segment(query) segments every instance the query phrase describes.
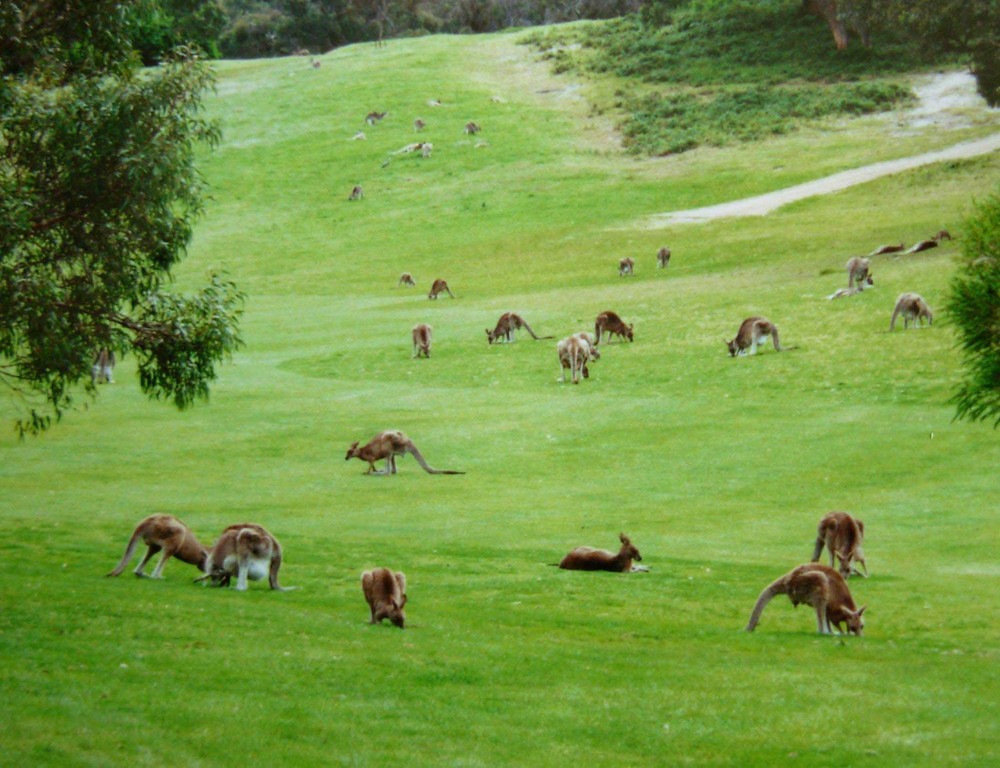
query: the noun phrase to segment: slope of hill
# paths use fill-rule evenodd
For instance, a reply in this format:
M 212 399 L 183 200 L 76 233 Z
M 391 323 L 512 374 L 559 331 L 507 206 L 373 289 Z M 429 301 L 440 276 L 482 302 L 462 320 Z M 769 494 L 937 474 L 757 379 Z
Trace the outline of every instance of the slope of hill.
M 972 199 L 995 190 L 998 154 L 931 165 L 787 206 L 767 216 L 649 230 L 636 224 L 654 214 L 760 194 L 865 164 L 908 156 L 997 132 L 997 115 L 983 112 L 954 130 L 901 126 L 899 113 L 823 123 L 759 143 L 650 160 L 627 159 L 616 147 L 608 115 L 591 113 L 587 84 L 554 76 L 512 35 L 430 38 L 337 50 L 314 68 L 302 59 L 222 63 L 210 108 L 223 124 L 224 142 L 203 164 L 214 195 L 177 280 L 222 268 L 248 293 L 244 351 L 221 373 L 209 404 L 181 414 L 141 398 L 128 359 L 95 403 L 38 440 L 0 442 L 0 484 L 3 488 L 0 641 L 4 661 L 5 758 L 13 764 L 218 764 L 240 758 L 300 765 L 557 765 L 569 761 L 771 765 L 994 764 L 997 675 L 997 435 L 986 426 L 952 422 L 959 360 L 942 306 Z M 246 593 L 194 587 L 191 566 L 170 561 L 163 581 L 105 580 L 136 521 L 155 511 L 176 514 L 207 542 L 232 522 L 253 521 L 268 527 L 285 545 L 281 582 L 299 590 L 272 594 L 259 582 Z M 755 634 L 741 632 L 760 589 L 810 556 L 820 516 L 836 508 L 864 519 L 870 577 L 849 582 L 869 622 L 863 638 L 817 637 L 810 609 L 772 602 Z M 489 346 L 483 332 L 506 310 L 518 311 L 541 336 L 587 331 L 606 308 L 635 324 L 635 342 L 608 342 L 582 385 L 560 384 L 554 340 Z M 364 476 L 362 462 L 342 460 L 348 446 L 390 427 L 407 432 L 432 465 L 467 471 L 463 477 L 429 476 L 407 457 L 394 477 Z M 382 565 L 407 572 L 407 630 L 370 626 L 358 578 L 364 569 Z M 883 243 L 920 240 L 945 227 L 957 238 L 923 254 L 873 258 L 874 289 L 838 302 L 824 298 L 847 281 L 843 262 Z M 650 572 L 627 574 L 565 572 L 549 566 L 576 545 L 616 548 L 619 531 L 631 536 Z M 772 319 L 787 350 L 731 360 L 723 344 L 754 313 Z M 886 332 L 895 296 L 919 291 L 937 312 L 932 327 Z M 421 321 L 435 328 L 431 358 L 411 358 L 410 328 Z M 458 298 L 426 299 L 431 280 L 441 277 Z M 674 251 L 667 270 L 654 267 L 657 248 Z M 399 150 L 418 141 L 434 144 L 430 156 Z M 637 260 L 634 277 L 617 276 L 624 256 Z M 402 271 L 413 273 L 417 288 L 396 287 Z

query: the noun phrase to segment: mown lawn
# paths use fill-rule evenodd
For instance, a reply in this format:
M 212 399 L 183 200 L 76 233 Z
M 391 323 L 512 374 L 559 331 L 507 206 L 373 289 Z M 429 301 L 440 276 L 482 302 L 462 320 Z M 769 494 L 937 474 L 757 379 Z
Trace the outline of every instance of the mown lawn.
M 96 401 L 39 438 L 0 437 L 1 763 L 13 765 L 218 765 L 246 760 L 301 765 L 555 765 L 575 761 L 678 765 L 989 765 L 997 763 L 999 435 L 990 426 L 954 422 L 950 398 L 962 370 L 944 305 L 971 202 L 996 190 L 1000 156 L 940 164 L 786 207 L 767 217 L 647 230 L 650 215 L 760 193 L 869 162 L 913 154 L 997 130 L 995 117 L 959 131 L 902 132 L 899 114 L 821 125 L 757 144 L 647 161 L 621 155 L 573 82 L 552 77 L 511 35 L 431 38 L 336 50 L 315 70 L 303 59 L 222 63 L 210 108 L 223 124 L 224 144 L 203 161 L 213 198 L 177 279 L 181 286 L 222 268 L 247 292 L 243 351 L 221 371 L 210 402 L 185 413 L 143 399 L 128 358 Z M 137 520 L 156 511 L 176 514 L 207 543 L 230 522 L 254 521 L 272 530 L 286 549 L 281 581 L 298 590 L 273 594 L 258 582 L 246 593 L 194 587 L 195 568 L 172 561 L 162 581 L 106 579 Z M 818 637 L 810 610 L 774 600 L 755 634 L 741 632 L 760 589 L 810 556 L 817 521 L 834 508 L 864 519 L 870 579 L 850 582 L 868 621 L 863 638 Z M 559 384 L 554 340 L 487 346 L 484 331 L 505 310 L 519 311 L 541 336 L 586 331 L 605 308 L 635 324 L 635 343 L 610 343 L 582 385 Z M 407 431 L 434 466 L 466 470 L 464 477 L 429 476 L 407 457 L 395 477 L 369 477 L 345 449 L 387 427 Z M 368 625 L 359 573 L 378 564 L 405 571 L 409 581 L 408 629 Z M 957 240 L 920 255 L 874 259 L 875 289 L 845 301 L 824 299 L 847 282 L 843 262 L 882 243 L 920 240 L 945 227 Z M 550 567 L 575 545 L 614 548 L 620 531 L 630 535 L 651 571 L 627 575 L 566 572 Z M 732 360 L 722 344 L 751 313 L 776 322 L 787 350 Z M 937 312 L 930 328 L 887 333 L 893 300 L 903 290 L 918 290 Z M 411 360 L 409 329 L 419 321 L 434 325 L 431 359 Z M 446 277 L 458 299 L 426 300 L 435 277 Z M 432 157 L 391 153 L 416 140 L 434 143 Z M 664 243 L 674 250 L 669 269 L 655 270 L 655 252 Z M 635 277 L 618 278 L 618 258 L 636 258 Z M 395 287 L 401 271 L 414 273 L 417 289 Z M 372 109 L 390 112 L 376 127 L 363 124 Z M 461 130 L 470 119 L 484 127 L 474 138 Z M 346 200 L 354 184 L 364 185 L 364 200 Z

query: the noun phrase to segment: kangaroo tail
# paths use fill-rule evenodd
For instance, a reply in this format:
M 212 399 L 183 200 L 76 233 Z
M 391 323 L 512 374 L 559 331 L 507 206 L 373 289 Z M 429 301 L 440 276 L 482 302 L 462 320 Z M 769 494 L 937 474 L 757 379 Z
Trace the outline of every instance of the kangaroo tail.
M 783 348 L 780 346 L 779 337 L 779 333 L 777 327 L 773 325 L 772 330 L 772 336 L 774 347 L 776 351 L 782 351 Z
M 466 474 L 462 471 L 448 470 L 439 470 L 430 466 L 416 447 L 417 446 L 411 444 L 406 450 L 411 453 L 424 470 L 431 474 L 442 474 L 453 475 Z
M 133 533 L 127 545 L 124 553 L 120 561 L 114 569 L 105 575 L 107 577 L 117 577 L 122 573 L 133 556 L 138 545 L 142 532 L 138 526 Z
M 747 625 L 745 631 L 750 632 L 754 631 L 767 604 L 777 595 L 785 592 L 785 588 L 784 577 L 777 580 L 763 590 L 757 600 Z
M 825 543 L 824 531 L 821 529 L 816 539 L 814 548 L 811 559 L 811 562 L 818 562 Z
M 540 337 L 537 336 L 528 324 L 527 322 L 522 320 L 523 326 L 531 336 L 534 340 L 539 340 Z
M 900 312 L 900 307 L 897 303 L 897 305 L 894 309 L 891 319 L 889 331 L 893 331 L 894 329 L 895 323 L 898 316 Z

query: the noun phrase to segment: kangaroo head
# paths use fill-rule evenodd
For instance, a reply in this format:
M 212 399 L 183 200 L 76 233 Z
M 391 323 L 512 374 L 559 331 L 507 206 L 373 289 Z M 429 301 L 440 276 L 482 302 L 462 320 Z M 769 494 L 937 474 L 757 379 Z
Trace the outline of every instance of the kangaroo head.
M 632 544 L 629 538 L 624 533 L 620 533 L 620 540 L 622 544 L 622 550 L 630 559 L 641 562 L 642 559 L 638 549 L 634 546 Z
M 845 608 L 844 611 L 847 616 L 846 624 L 849 633 L 854 635 L 861 636 L 863 632 L 864 622 L 862 615 L 867 606 L 863 606 L 854 613 Z
M 738 349 L 735 338 L 732 340 L 724 340 L 724 344 L 726 344 L 730 356 L 735 357 L 737 353 Z
M 349 459 L 358 455 L 358 445 L 359 443 L 355 440 L 349 448 L 345 457 L 345 460 L 349 460 Z
M 633 341 L 633 324 L 628 324 L 626 331 L 626 335 L 629 341 Z
M 388 613 L 388 618 L 393 625 L 400 628 L 404 628 L 405 620 L 405 615 L 403 610 L 408 597 L 404 594 L 401 601 L 397 601 L 395 598 L 391 599 L 391 609 Z
M 486 334 L 488 339 L 488 343 L 491 344 L 493 343 L 495 339 L 492 330 L 487 328 L 486 330 Z

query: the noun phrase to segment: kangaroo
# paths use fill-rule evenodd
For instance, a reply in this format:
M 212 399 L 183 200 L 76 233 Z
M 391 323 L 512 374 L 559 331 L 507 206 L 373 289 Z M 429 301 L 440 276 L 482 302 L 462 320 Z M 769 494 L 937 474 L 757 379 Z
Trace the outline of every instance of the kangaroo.
M 846 625 L 848 633 L 861 636 L 864 625 L 862 615 L 866 607 L 857 608 L 843 577 L 835 569 L 816 563 L 799 566 L 773 582 L 762 591 L 755 605 L 746 628 L 746 632 L 752 632 L 759 622 L 762 612 L 774 596 L 787 593 L 793 605 L 808 604 L 816 610 L 818 629 L 820 634 L 832 634 L 832 627 L 836 627 L 839 633 L 844 634 L 842 625 Z
M 671 256 L 671 250 L 667 247 L 661 247 L 657 253 L 657 264 L 658 268 L 663 269 L 668 267 Z
M 776 351 L 781 351 L 778 330 L 776 326 L 764 317 L 755 316 L 745 319 L 741 325 L 735 338 L 724 342 L 727 346 L 729 353 L 733 357 L 746 354 L 752 355 L 756 354 L 757 348 L 762 343 L 770 336 Z
M 629 276 L 634 274 L 634 260 L 630 257 L 625 257 L 620 260 L 619 265 L 619 276 Z
M 826 297 L 829 300 L 853 296 L 863 292 L 861 286 L 856 286 L 849 288 L 841 288 Z
M 363 592 L 371 613 L 371 624 L 377 624 L 387 617 L 393 625 L 402 629 L 405 624 L 405 615 L 404 608 L 407 601 L 405 573 L 393 572 L 386 568 L 377 568 L 363 572 L 361 580 Z
M 835 558 L 839 560 L 839 573 L 846 579 L 853 573 L 861 574 L 854 564 L 859 563 L 864 569 L 864 577 L 868 574 L 863 551 L 864 523 L 845 512 L 830 512 L 822 518 L 818 526 L 814 550 L 811 561 L 818 562 L 824 546 L 828 549 L 830 560 L 830 566 L 833 567 Z
M 561 381 L 565 384 L 565 374 L 568 369 L 571 375 L 572 384 L 578 384 L 581 376 L 589 379 L 588 361 L 592 359 L 599 359 L 599 354 L 596 348 L 591 343 L 589 334 L 579 333 L 560 340 L 556 346 L 561 368 Z
M 541 337 L 537 336 L 525 320 L 519 314 L 511 312 L 507 312 L 502 314 L 493 330 L 485 329 L 489 344 L 498 343 L 502 339 L 509 343 L 515 340 L 515 331 L 524 327 L 534 340 L 550 339 L 554 337 L 546 336 Z
M 454 296 L 450 290 L 446 281 L 442 279 L 436 279 L 433 283 L 427 298 L 437 300 L 439 293 L 447 292 L 450 297 L 454 299 Z
M 905 292 L 898 297 L 892 314 L 889 331 L 893 331 L 897 317 L 902 314 L 904 321 L 904 329 L 908 328 L 911 321 L 920 326 L 925 317 L 928 321 L 929 326 L 933 321 L 933 314 L 930 308 L 920 295 L 912 292 Z
M 415 281 L 411 273 L 407 272 L 403 272 L 400 276 L 397 284 L 397 288 L 401 286 L 408 286 L 415 287 L 416 285 Z
M 388 115 L 388 112 L 381 112 L 371 111 L 366 117 L 366 123 L 373 126 L 379 122 Z
M 362 186 L 359 185 L 355 185 L 352 190 L 348 198 L 349 201 L 355 201 L 363 199 L 364 195 Z
M 612 311 L 604 311 L 597 316 L 595 322 L 595 335 L 596 337 L 595 346 L 600 343 L 602 332 L 606 334 L 609 340 L 614 335 L 618 335 L 630 342 L 633 342 L 633 324 L 626 325 L 618 315 Z
M 408 453 L 412 454 L 423 469 L 431 474 L 440 474 L 457 475 L 466 473 L 461 471 L 435 469 L 428 465 L 426 461 L 413 442 L 403 432 L 396 430 L 387 430 L 376 434 L 366 445 L 359 447 L 359 442 L 354 442 L 348 450 L 345 459 L 358 458 L 369 463 L 369 468 L 365 474 L 397 474 L 395 457 L 404 455 Z M 383 470 L 375 470 L 375 462 L 383 459 L 387 460 Z
M 426 125 L 425 121 L 418 118 L 414 120 L 413 126 L 415 131 L 421 131 Z
M 432 327 L 427 324 L 421 323 L 414 326 L 412 330 L 413 352 L 413 357 L 418 359 L 422 354 L 425 358 L 429 358 L 432 338 Z
M 938 242 L 946 239 L 950 241 L 953 239 L 949 232 L 946 230 L 942 229 L 931 238 Z
M 866 286 L 873 286 L 873 279 L 870 270 L 870 259 L 861 257 L 853 257 L 847 261 L 846 268 L 849 278 L 848 288 L 856 287 L 860 290 L 864 290 Z
M 935 239 L 926 239 L 918 242 L 905 251 L 905 254 L 911 254 L 927 250 L 938 247 L 938 241 Z
M 262 526 L 251 523 L 241 523 L 226 527 L 213 546 L 204 567 L 205 575 L 195 581 L 211 581 L 213 586 L 229 586 L 232 576 L 237 575 L 236 591 L 246 591 L 248 580 L 258 581 L 267 576 L 271 590 L 286 591 L 296 588 L 279 586 L 278 573 L 282 563 L 282 547 L 273 535 Z
M 113 372 L 116 362 L 114 352 L 106 348 L 101 348 L 97 354 L 91 368 L 91 380 L 92 384 L 96 384 L 103 379 L 103 383 L 115 384 L 113 377 Z
M 900 252 L 905 249 L 905 244 L 902 242 L 897 245 L 883 245 L 876 248 L 869 254 L 869 257 L 873 256 Z
M 624 533 L 620 533 L 621 547 L 617 553 L 585 546 L 575 548 L 564 557 L 558 565 L 560 569 L 575 570 L 623 572 L 629 572 L 633 570 L 633 561 L 641 562 L 642 558 L 638 550 Z
M 105 576 L 116 577 L 122 573 L 133 556 L 140 540 L 149 547 L 134 572 L 137 577 L 147 577 L 143 571 L 149 561 L 154 555 L 162 550 L 162 555 L 150 578 L 160 579 L 167 560 L 172 557 L 201 568 L 205 565 L 209 552 L 197 539 L 192 531 L 182 522 L 174 516 L 166 514 L 155 514 L 145 518 L 136 525 L 121 559 L 116 567 Z
M 466 134 L 473 135 L 481 131 L 481 127 L 476 123 L 471 121 L 466 124 L 464 131 Z

